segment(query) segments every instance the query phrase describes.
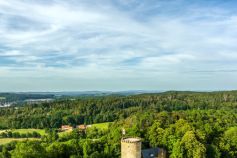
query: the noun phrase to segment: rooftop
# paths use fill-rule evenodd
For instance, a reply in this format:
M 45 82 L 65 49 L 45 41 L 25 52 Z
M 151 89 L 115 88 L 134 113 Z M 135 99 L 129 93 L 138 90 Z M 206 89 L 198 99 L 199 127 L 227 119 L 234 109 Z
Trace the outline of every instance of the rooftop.
M 150 148 L 152 149 L 148 149 L 142 150 L 142 154 L 143 158 L 156 158 L 157 157 L 159 152 L 159 148 Z

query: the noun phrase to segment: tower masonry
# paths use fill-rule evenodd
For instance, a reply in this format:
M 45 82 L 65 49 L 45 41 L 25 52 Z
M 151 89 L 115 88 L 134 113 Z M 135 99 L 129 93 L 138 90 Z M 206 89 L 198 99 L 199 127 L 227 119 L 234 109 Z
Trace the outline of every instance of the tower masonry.
M 139 138 L 123 138 L 121 141 L 121 158 L 141 158 L 141 139 Z

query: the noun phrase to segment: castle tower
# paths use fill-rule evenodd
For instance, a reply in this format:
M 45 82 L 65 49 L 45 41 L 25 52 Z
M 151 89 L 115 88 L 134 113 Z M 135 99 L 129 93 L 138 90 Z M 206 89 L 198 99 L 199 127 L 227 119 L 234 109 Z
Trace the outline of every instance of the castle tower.
M 139 138 L 123 138 L 121 141 L 121 158 L 141 158 L 141 139 Z

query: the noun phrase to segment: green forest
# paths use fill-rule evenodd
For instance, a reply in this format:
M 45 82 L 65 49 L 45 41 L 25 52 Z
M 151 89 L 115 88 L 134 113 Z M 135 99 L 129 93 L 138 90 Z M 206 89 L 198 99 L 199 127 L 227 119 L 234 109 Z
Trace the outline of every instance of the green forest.
M 38 133 L 24 135 L 14 133 L 15 137 L 30 138 L 35 137 L 35 140 L 14 141 L 0 146 L 0 158 L 66 158 L 120 158 L 120 141 L 122 137 L 122 129 L 126 129 L 126 137 L 138 137 L 142 138 L 142 148 L 159 147 L 166 149 L 170 158 L 237 158 L 237 91 L 209 92 L 184 92 L 170 91 L 165 93 L 135 95 L 127 96 L 119 96 L 115 95 L 98 97 L 82 97 L 74 99 L 59 99 L 52 102 L 19 106 L 8 107 L 0 109 L 0 129 L 4 130 L 15 129 L 45 129 L 46 134 L 42 135 Z M 110 122 L 108 128 L 101 129 L 94 127 L 90 128 L 85 132 L 76 129 L 69 133 L 64 135 L 60 135 L 59 128 L 63 125 L 70 125 L 75 127 L 80 124 L 86 124 L 86 125 L 105 122 Z M 0 137 L 9 137 L 9 133 L 0 134 Z

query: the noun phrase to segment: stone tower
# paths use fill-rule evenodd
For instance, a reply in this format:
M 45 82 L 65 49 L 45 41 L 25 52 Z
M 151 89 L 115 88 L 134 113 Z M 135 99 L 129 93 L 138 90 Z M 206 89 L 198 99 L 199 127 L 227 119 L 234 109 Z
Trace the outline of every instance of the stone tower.
M 123 138 L 121 141 L 121 158 L 141 158 L 141 139 L 139 138 Z

